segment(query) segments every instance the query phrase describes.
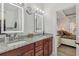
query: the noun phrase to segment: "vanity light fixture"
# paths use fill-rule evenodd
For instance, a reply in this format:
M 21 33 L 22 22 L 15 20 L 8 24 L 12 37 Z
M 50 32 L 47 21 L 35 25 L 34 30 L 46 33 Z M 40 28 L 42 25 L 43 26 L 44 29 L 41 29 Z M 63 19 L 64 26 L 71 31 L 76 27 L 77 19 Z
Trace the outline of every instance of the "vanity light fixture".
M 43 14 L 46 13 L 39 8 L 37 8 L 27 7 L 26 12 L 30 15 L 34 14 L 33 13 L 39 14 Z
M 32 8 L 31 7 L 27 7 L 26 11 L 30 16 L 32 13 Z
M 40 13 L 44 13 L 42 14 L 46 13 L 42 10 L 38 8 L 36 8 L 36 11 Z

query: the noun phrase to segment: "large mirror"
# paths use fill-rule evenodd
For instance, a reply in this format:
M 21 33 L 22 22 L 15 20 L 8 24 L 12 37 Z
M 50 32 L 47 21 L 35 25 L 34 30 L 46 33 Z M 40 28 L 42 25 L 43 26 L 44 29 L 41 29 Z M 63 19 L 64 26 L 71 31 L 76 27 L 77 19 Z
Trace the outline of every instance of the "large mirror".
M 40 14 L 36 13 L 35 16 L 35 32 L 38 33 L 44 33 L 44 19 L 42 14 Z
M 0 32 L 5 33 L 12 33 L 23 32 L 24 30 L 24 21 L 23 12 L 23 8 L 14 4 L 13 4 L 6 3 L 2 4 L 2 29 L 1 27 L 2 31 Z

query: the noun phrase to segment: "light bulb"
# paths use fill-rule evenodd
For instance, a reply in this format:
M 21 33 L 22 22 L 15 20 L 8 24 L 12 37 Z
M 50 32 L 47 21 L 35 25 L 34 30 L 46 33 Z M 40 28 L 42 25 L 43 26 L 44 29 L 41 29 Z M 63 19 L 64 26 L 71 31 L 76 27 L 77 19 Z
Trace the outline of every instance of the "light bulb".
M 35 9 L 38 10 L 39 10 L 39 8 Z
M 42 13 L 45 13 L 43 10 Z
M 40 11 L 41 12 L 42 12 L 41 8 Z

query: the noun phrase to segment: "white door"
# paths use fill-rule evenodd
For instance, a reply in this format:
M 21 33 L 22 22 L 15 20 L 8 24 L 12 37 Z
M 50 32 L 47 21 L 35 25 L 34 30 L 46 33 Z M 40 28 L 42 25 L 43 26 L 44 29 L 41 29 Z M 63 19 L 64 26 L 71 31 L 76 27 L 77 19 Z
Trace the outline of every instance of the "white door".
M 76 5 L 76 27 L 77 25 L 76 30 L 76 56 L 79 56 L 79 3 L 77 4 Z

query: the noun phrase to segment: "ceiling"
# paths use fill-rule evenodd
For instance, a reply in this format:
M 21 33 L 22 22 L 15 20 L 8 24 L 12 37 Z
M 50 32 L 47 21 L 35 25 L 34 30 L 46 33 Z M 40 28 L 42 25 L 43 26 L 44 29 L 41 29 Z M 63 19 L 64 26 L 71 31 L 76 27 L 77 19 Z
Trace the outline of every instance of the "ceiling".
M 63 11 L 66 16 L 76 15 L 76 7 L 75 6 L 64 10 Z

